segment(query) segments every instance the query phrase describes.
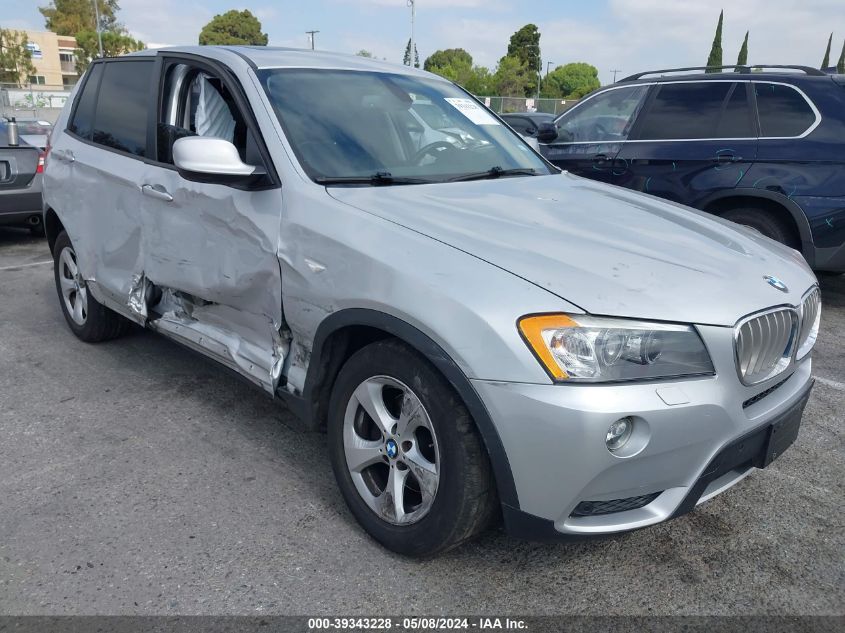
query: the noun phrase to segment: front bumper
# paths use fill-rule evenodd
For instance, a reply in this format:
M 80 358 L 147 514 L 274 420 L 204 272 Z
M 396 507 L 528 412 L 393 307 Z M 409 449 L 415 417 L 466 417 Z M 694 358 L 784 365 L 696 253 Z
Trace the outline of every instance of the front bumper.
M 770 425 L 804 405 L 812 383 L 809 357 L 771 381 L 748 388 L 739 383 L 734 364 L 731 328 L 699 327 L 717 371 L 715 376 L 667 382 L 597 385 L 550 385 L 473 381 L 500 434 L 515 482 L 519 508 L 503 507 L 506 524 L 511 533 L 527 538 L 580 537 L 608 534 L 644 527 L 678 516 L 738 482 L 755 467 L 761 441 L 765 443 Z M 612 421 L 630 415 L 646 434 L 647 443 L 637 454 L 623 458 L 612 454 L 605 448 L 605 434 Z M 640 508 L 583 516 L 581 503 L 629 499 L 642 496 L 648 502 Z M 742 443 L 745 457 L 737 462 L 732 451 Z

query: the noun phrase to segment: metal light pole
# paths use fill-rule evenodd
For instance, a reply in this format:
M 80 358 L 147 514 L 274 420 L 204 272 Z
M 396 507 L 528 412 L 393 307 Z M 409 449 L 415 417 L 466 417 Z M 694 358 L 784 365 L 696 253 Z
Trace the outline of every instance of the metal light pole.
M 415 0 L 407 0 L 407 4 L 411 9 L 411 30 L 410 43 L 409 66 L 415 67 Z
M 104 56 L 102 38 L 100 17 L 98 4 L 98 0 L 93 0 L 94 10 L 95 13 L 96 29 L 98 40 L 99 57 L 103 58 Z
M 311 31 L 306 31 L 306 34 L 308 34 L 310 38 L 311 48 L 311 50 L 315 50 L 315 34 L 321 32 L 318 30 L 313 30 Z
M 554 62 L 551 61 L 547 61 L 546 66 L 546 72 L 545 76 L 547 77 L 549 73 L 549 68 Z

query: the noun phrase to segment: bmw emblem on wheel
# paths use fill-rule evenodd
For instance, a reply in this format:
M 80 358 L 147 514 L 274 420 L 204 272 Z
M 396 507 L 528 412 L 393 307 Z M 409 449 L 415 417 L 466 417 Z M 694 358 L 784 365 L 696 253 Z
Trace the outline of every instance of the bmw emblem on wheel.
M 788 288 L 784 282 L 774 276 L 766 275 L 764 278 L 768 284 L 777 289 L 783 292 L 788 292 Z
M 396 457 L 398 453 L 398 446 L 395 440 L 390 439 L 386 442 L 385 447 L 387 456 L 391 459 Z

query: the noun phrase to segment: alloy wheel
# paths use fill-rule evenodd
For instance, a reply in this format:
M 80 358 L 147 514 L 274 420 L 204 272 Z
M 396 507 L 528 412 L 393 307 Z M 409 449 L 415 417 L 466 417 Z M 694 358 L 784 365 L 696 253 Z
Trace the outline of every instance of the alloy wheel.
M 347 467 L 357 491 L 367 506 L 383 520 L 395 525 L 408 525 L 419 521 L 431 510 L 438 488 L 440 472 L 439 448 L 436 435 L 429 416 L 418 396 L 406 384 L 387 376 L 374 376 L 362 382 L 352 394 L 346 408 L 343 425 L 343 441 Z
M 88 315 L 87 290 L 79 273 L 78 266 L 75 253 L 71 247 L 65 247 L 62 251 L 59 258 L 59 282 L 65 307 L 73 322 L 80 326 L 84 326 Z

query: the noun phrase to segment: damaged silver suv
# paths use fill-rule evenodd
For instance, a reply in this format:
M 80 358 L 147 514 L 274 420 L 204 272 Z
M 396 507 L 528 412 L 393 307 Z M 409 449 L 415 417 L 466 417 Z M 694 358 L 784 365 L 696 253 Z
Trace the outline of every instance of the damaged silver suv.
M 45 218 L 60 305 L 71 331 L 86 342 L 117 338 L 132 320 L 223 364 L 279 398 L 313 427 L 325 430 L 337 483 L 353 515 L 372 536 L 393 551 L 430 556 L 472 538 L 501 515 L 509 532 L 529 538 L 575 538 L 626 531 L 677 517 L 771 462 L 795 440 L 812 383 L 810 354 L 819 327 L 820 297 L 815 278 L 799 253 L 744 228 L 666 201 L 559 172 L 469 94 L 439 76 L 358 57 L 261 47 L 192 47 L 160 50 L 93 62 L 55 126 L 45 172 Z

